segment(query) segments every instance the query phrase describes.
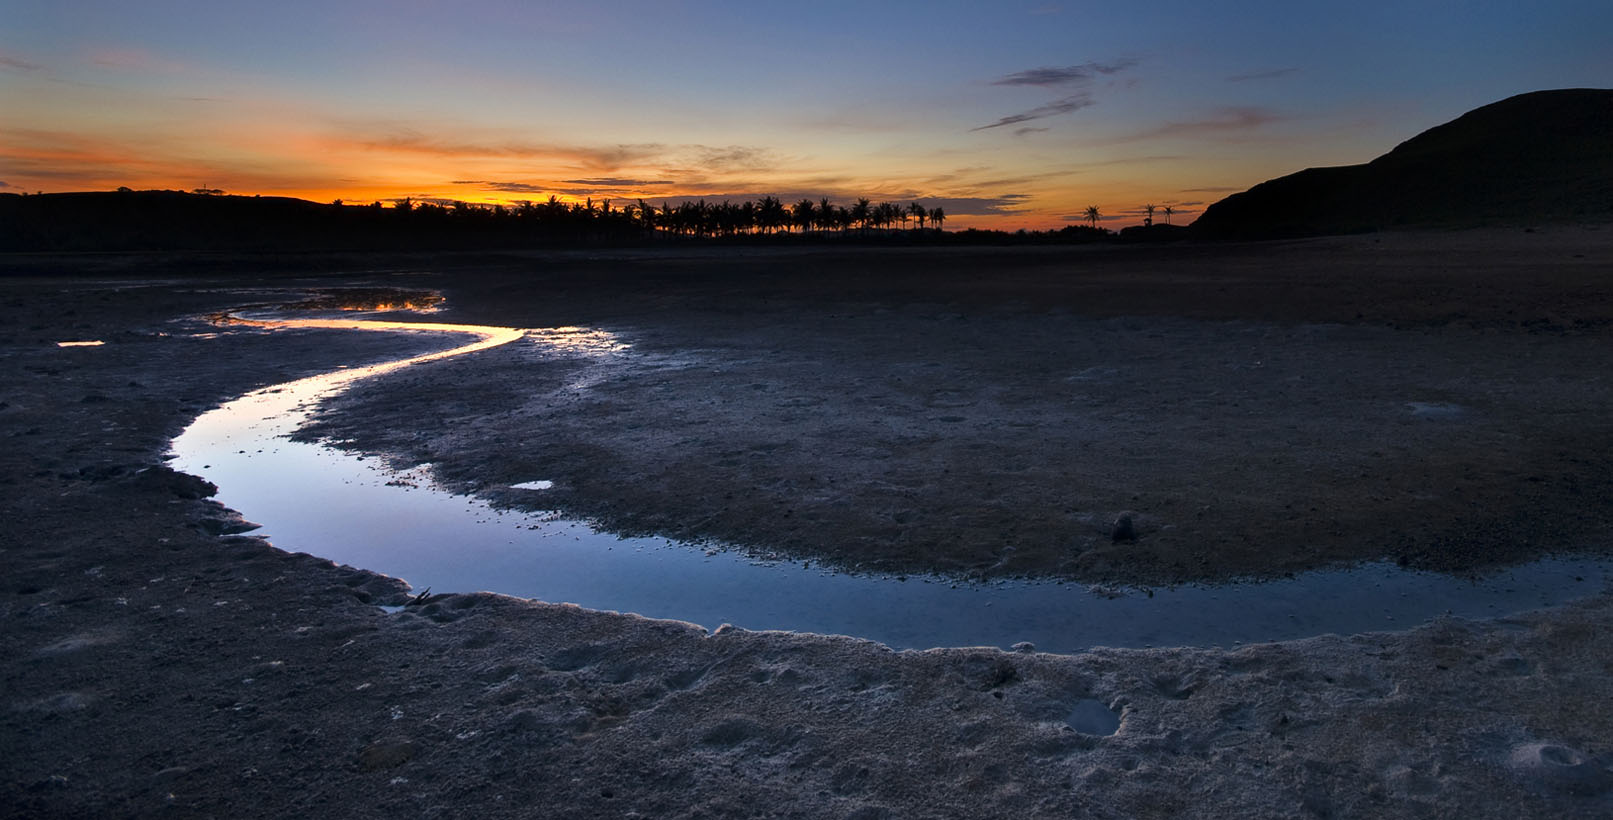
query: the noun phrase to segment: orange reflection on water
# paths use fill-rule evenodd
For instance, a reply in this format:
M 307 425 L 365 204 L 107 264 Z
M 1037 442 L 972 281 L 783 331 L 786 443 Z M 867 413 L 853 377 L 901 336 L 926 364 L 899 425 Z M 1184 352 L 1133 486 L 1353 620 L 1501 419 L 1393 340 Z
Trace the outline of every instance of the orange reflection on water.
M 272 328 L 304 328 L 417 331 L 473 334 L 481 337 L 480 341 L 447 350 L 341 372 L 341 376 L 355 378 L 388 372 L 406 366 L 475 352 L 503 345 L 523 338 L 528 331 L 517 328 L 464 324 L 370 320 L 319 319 L 251 320 L 231 317 L 242 323 Z

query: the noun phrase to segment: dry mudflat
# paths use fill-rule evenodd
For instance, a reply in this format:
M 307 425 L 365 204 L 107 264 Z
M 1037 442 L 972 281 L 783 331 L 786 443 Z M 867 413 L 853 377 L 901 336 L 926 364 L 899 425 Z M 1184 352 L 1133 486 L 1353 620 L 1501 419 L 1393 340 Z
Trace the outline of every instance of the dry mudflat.
M 1443 571 L 1476 572 L 1554 552 L 1607 552 L 1611 524 L 1608 342 L 1613 341 L 1613 229 L 1596 226 L 1165 248 L 773 250 L 405 257 L 10 257 L 0 296 L 0 552 L 7 570 L 0 584 L 0 812 L 11 816 L 1097 817 L 1606 816 L 1613 812 L 1613 596 L 1490 621 L 1444 618 L 1411 631 L 1317 638 L 1234 649 L 1093 650 L 1073 657 L 972 647 L 901 653 L 851 638 L 718 630 L 463 591 L 411 601 L 404 584 L 239 533 L 239 517 L 207 499 L 211 487 L 162 466 L 167 441 L 201 410 L 260 385 L 443 346 L 421 335 L 211 326 L 207 312 L 334 288 L 442 289 L 448 321 L 607 330 L 622 347 L 605 356 L 521 346 L 413 368 L 360 386 L 327 406 L 309 433 L 406 464 L 430 461 L 445 484 L 512 503 L 506 484 L 546 477 L 563 509 L 616 529 L 709 539 L 854 568 L 1149 584 L 1271 574 L 1379 557 Z M 1130 513 L 1136 541 L 1115 541 L 1114 520 Z

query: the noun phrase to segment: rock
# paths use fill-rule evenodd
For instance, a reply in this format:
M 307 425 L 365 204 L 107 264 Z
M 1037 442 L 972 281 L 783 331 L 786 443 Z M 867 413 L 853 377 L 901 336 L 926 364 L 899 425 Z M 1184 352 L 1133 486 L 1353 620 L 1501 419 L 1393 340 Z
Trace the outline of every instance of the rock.
M 1134 521 L 1134 514 L 1130 512 L 1122 512 L 1116 519 L 1113 525 L 1111 535 L 1114 543 L 1135 543 L 1138 537 Z
M 142 470 L 135 479 L 136 483 L 156 489 L 170 492 L 178 498 L 193 500 L 207 498 L 216 494 L 218 488 L 213 483 L 196 476 L 175 471 L 165 465 Z
M 1593 759 L 1574 749 L 1550 743 L 1528 743 L 1515 748 L 1509 758 L 1510 767 L 1520 776 L 1540 788 L 1584 796 L 1600 794 L 1613 787 L 1613 773 Z
M 1033 643 L 1026 641 L 1014 643 L 1011 647 L 1012 651 L 1023 654 L 1031 654 L 1035 652 L 1036 648 Z
M 360 751 L 358 758 L 359 767 L 363 771 L 375 771 L 394 768 L 412 759 L 416 752 L 416 744 L 408 740 L 389 740 L 372 743 Z
M 975 653 L 967 656 L 961 664 L 961 672 L 964 684 L 971 689 L 978 691 L 990 691 L 1019 680 L 1019 672 L 1010 661 L 1000 656 Z

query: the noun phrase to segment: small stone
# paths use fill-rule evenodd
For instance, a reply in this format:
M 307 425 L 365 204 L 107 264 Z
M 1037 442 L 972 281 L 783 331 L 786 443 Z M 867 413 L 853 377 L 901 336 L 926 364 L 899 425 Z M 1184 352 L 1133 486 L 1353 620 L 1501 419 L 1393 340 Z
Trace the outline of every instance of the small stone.
M 1035 652 L 1036 648 L 1033 643 L 1026 641 L 1014 643 L 1011 647 L 1012 651 L 1023 654 L 1030 654 Z
M 1116 543 L 1128 543 L 1135 542 L 1138 537 L 1134 521 L 1134 514 L 1130 512 L 1123 512 L 1116 519 L 1112 528 L 1112 540 Z
M 416 744 L 408 740 L 393 740 L 374 742 L 359 752 L 359 766 L 362 771 L 374 771 L 393 768 L 407 762 L 415 756 Z

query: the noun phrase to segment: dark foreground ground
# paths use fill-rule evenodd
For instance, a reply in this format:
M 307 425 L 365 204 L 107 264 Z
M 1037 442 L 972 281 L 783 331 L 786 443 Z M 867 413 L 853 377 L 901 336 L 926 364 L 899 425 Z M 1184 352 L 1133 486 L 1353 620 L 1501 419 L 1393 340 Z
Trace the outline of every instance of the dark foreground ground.
M 1380 555 L 1453 570 L 1608 544 L 1606 346 L 1613 331 L 1613 229 L 1385 237 L 1246 247 L 680 258 L 492 257 L 265 259 L 11 258 L 0 306 L 1 617 L 0 810 L 14 816 L 621 816 L 625 817 L 1282 816 L 1604 816 L 1613 811 L 1612 603 L 1606 595 L 1572 607 L 1493 621 L 1440 620 L 1419 630 L 1254 646 L 1238 650 L 1101 650 L 1070 657 L 963 648 L 899 653 L 857 640 L 691 627 L 483 595 L 443 595 L 391 615 L 373 604 L 403 601 L 402 584 L 238 535 L 202 485 L 160 467 L 167 440 L 204 408 L 262 384 L 440 345 L 438 339 L 331 331 L 259 332 L 182 319 L 264 297 L 244 290 L 366 285 L 447 287 L 451 319 L 526 326 L 585 325 L 616 331 L 631 347 L 607 360 L 504 351 L 400 374 L 335 403 L 317 431 L 405 461 L 430 458 L 448 481 L 498 496 L 498 483 L 551 477 L 569 508 L 622 528 L 731 539 L 847 564 L 1146 581 L 1272 571 Z M 1122 716 L 1113 736 L 1069 717 L 1094 699 Z M 1135 512 L 1140 540 L 1116 546 L 1106 529 L 1121 510 Z M 57 349 L 55 341 L 89 338 L 105 346 Z

